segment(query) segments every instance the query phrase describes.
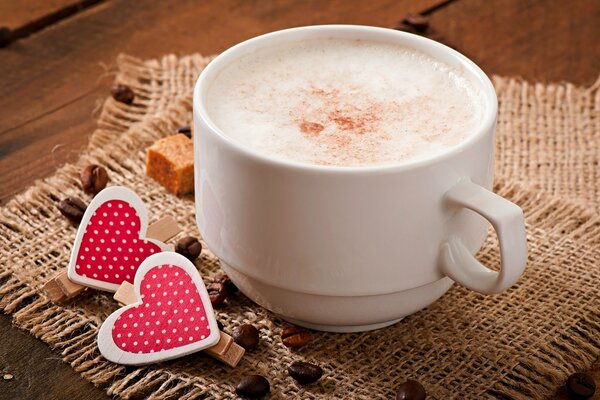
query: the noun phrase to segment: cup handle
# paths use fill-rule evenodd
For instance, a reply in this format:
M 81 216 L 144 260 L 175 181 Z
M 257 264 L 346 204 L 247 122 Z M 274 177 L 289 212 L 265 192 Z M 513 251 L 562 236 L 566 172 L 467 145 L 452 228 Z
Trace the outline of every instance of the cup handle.
M 442 272 L 455 281 L 468 288 L 486 294 L 499 293 L 511 287 L 518 279 L 524 271 L 527 259 L 527 246 L 523 212 L 519 206 L 472 182 L 469 178 L 462 180 L 445 193 L 444 202 L 453 207 L 463 207 L 473 210 L 488 220 L 494 228 L 499 239 L 501 260 L 501 267 L 499 272 L 492 271 L 477 261 L 458 236 L 452 235 L 442 244 L 441 253 L 441 266 Z

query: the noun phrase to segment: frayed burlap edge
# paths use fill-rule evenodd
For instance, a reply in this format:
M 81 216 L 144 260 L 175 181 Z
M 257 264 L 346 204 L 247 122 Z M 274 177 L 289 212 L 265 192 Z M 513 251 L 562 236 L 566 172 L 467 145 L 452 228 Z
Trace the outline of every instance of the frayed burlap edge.
M 565 198 L 600 213 L 600 129 L 600 76 L 591 87 L 582 87 L 569 83 L 531 83 L 521 79 L 494 76 L 493 81 L 499 100 L 499 114 L 503 117 L 498 119 L 496 149 L 496 172 L 497 176 L 510 177 L 513 181 L 526 182 L 531 187 L 536 185 L 549 194 Z
M 128 83 L 138 92 L 148 94 L 139 96 L 130 113 L 127 107 L 110 99 L 105 103 L 98 129 L 91 138 L 89 148 L 77 164 L 64 166 L 53 176 L 37 183 L 25 192 L 9 202 L 0 212 L 0 236 L 4 254 L 8 252 L 13 234 L 33 239 L 39 232 L 29 229 L 27 220 L 55 212 L 51 201 L 66 194 L 79 194 L 74 190 L 79 184 L 76 177 L 81 166 L 91 162 L 101 162 L 114 173 L 134 167 L 129 155 L 133 152 L 139 152 L 158 137 L 168 134 L 182 121 L 190 121 L 190 96 L 179 96 L 177 91 L 171 90 L 172 96 L 156 96 L 149 87 L 162 88 L 156 76 L 163 72 L 161 64 L 176 65 L 178 60 L 168 56 L 159 61 L 142 62 L 128 57 L 119 57 L 120 73 L 118 80 Z M 208 388 L 188 373 L 158 366 L 130 369 L 110 363 L 98 355 L 95 342 L 96 331 L 104 317 L 100 315 L 91 319 L 74 309 L 54 305 L 39 295 L 40 285 L 47 277 L 16 278 L 9 266 L 10 260 L 3 257 L 0 272 L 0 308 L 7 313 L 12 313 L 15 323 L 43 340 L 58 350 L 65 361 L 92 383 L 105 387 L 108 394 L 128 398 L 134 396 L 149 396 L 160 399 L 177 398 L 189 399 L 210 394 L 219 399 L 219 393 L 231 393 L 231 387 L 216 386 Z M 547 396 L 551 394 L 567 374 L 577 369 L 588 367 L 599 354 L 600 344 L 597 340 L 600 314 L 597 304 L 590 315 L 582 320 L 574 335 L 564 342 L 549 343 L 540 355 L 530 359 L 524 359 L 487 393 L 491 396 L 502 398 L 521 398 Z M 548 229 L 562 234 L 576 246 L 581 241 L 586 247 L 583 251 L 597 255 L 600 235 L 600 219 L 584 207 L 546 196 L 502 180 L 497 187 L 501 194 L 524 206 L 534 207 L 535 211 L 527 214 L 528 225 L 532 229 Z M 550 354 L 542 356 L 551 347 L 560 348 L 560 357 Z M 190 65 L 203 65 L 203 58 L 192 56 L 194 62 L 185 58 Z M 188 86 L 183 93 L 189 93 Z

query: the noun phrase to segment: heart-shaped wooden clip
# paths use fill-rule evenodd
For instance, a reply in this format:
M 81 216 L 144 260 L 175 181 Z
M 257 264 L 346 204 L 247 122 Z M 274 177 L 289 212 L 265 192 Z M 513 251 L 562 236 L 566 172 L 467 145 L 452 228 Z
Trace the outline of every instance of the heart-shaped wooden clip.
M 87 208 L 78 229 L 71 255 L 67 273 L 63 272 L 46 283 L 44 289 L 52 301 L 59 301 L 72 298 L 88 287 L 114 292 L 118 289 L 121 283 L 127 281 L 132 282 L 138 267 L 144 259 L 150 255 L 171 249 L 164 242 L 178 233 L 180 229 L 172 217 L 165 217 L 149 227 L 146 207 L 136 193 L 124 187 L 114 186 L 103 190 L 96 195 Z
M 114 297 L 121 303 L 127 304 L 110 315 L 101 327 L 98 336 L 98 347 L 105 358 L 116 363 L 131 365 L 142 365 L 176 358 L 202 350 L 231 366 L 236 366 L 244 353 L 244 349 L 233 342 L 231 336 L 219 331 L 210 300 L 204 284 L 196 268 L 188 259 L 174 252 L 162 252 L 146 258 L 138 268 L 133 285 L 125 281 Z

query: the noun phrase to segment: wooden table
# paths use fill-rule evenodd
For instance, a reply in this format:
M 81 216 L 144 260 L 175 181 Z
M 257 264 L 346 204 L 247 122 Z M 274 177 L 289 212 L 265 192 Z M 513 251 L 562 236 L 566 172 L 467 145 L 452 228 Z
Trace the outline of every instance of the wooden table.
M 568 81 L 583 85 L 593 84 L 600 72 L 600 0 L 374 0 L 362 1 L 286 0 L 272 1 L 242 0 L 208 1 L 172 0 L 168 2 L 112 0 L 5 0 L 0 3 L 0 26 L 9 29 L 0 29 L 0 50 L 0 205 L 37 179 L 49 175 L 65 161 L 74 161 L 85 146 L 94 128 L 99 105 L 107 95 L 113 77 L 105 72 L 112 69 L 117 54 L 124 52 L 143 58 L 158 57 L 166 53 L 186 54 L 198 51 L 207 55 L 217 53 L 240 41 L 272 30 L 303 25 L 329 23 L 346 23 L 393 27 L 408 13 L 419 13 L 430 17 L 432 35 L 452 45 L 479 64 L 487 73 L 521 77 L 534 81 Z M 11 326 L 11 317 L 0 314 L 0 370 L 14 375 L 14 379 L 1 382 L 0 399 L 62 398 L 97 399 L 106 398 L 103 392 L 82 379 L 41 342 Z M 600 385 L 600 367 L 593 372 Z M 560 390 L 556 398 L 567 398 Z

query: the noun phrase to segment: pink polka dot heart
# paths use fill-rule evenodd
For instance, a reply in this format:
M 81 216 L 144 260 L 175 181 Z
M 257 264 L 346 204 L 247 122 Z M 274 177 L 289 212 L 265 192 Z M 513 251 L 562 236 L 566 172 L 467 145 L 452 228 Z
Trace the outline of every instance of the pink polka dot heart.
M 140 239 L 140 219 L 133 207 L 121 200 L 112 200 L 104 203 L 95 211 L 86 229 L 80 246 L 75 269 L 79 275 L 117 284 L 127 281 L 132 283 L 137 269 L 141 262 L 150 255 L 161 251 L 160 247 L 153 243 Z
M 122 313 L 115 322 L 112 334 L 115 344 L 124 351 L 139 353 L 151 353 L 174 348 L 200 341 L 209 336 L 211 330 L 205 309 L 199 294 L 190 276 L 182 268 L 172 265 L 161 265 L 153 268 L 146 273 L 140 285 L 141 298 L 143 303 Z
M 139 265 L 149 256 L 170 249 L 167 245 L 159 241 L 146 238 L 147 220 L 147 213 L 144 203 L 133 191 L 123 187 L 114 186 L 105 189 L 96 195 L 86 210 L 79 227 L 69 263 L 68 275 L 71 280 L 82 285 L 110 291 L 116 291 L 121 283 L 125 281 L 132 283 Z
M 136 300 L 112 313 L 101 326 L 98 335 L 98 347 L 103 356 L 110 361 L 128 365 L 142 365 L 172 359 L 196 352 L 216 345 L 221 337 L 207 291 L 198 271 L 192 262 L 175 252 L 166 251 L 152 255 L 143 261 L 136 274 L 133 285 Z

